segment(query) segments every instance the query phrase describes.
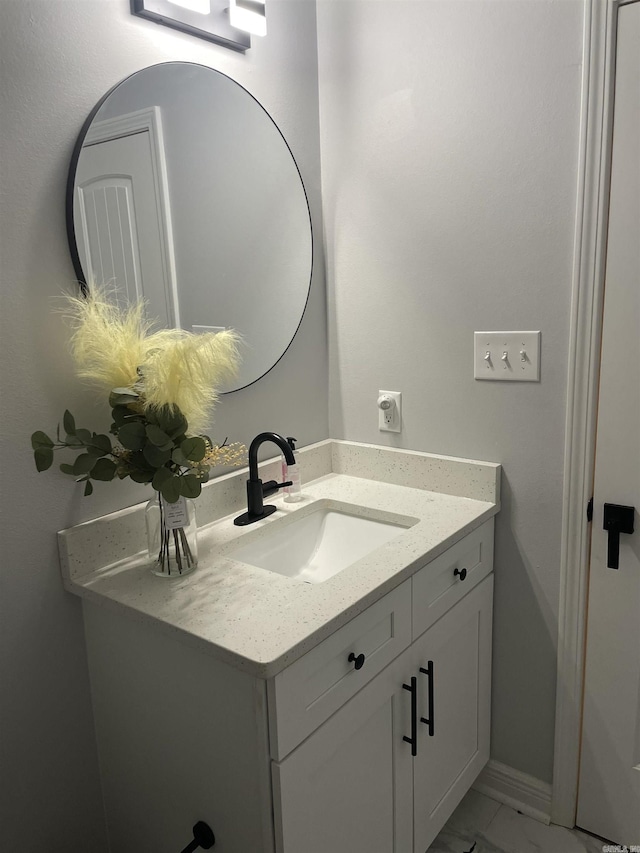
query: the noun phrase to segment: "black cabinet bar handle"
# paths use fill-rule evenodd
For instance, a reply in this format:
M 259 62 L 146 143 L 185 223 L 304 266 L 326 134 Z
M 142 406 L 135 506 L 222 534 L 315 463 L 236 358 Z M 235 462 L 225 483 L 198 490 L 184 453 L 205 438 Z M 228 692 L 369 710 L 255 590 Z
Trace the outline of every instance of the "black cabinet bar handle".
M 414 758 L 417 754 L 417 679 L 414 675 L 410 681 L 411 681 L 410 685 L 404 684 L 402 685 L 404 689 L 411 692 L 411 737 L 404 736 L 403 740 L 411 745 L 411 753 Z
M 457 567 L 454 571 L 454 576 L 459 576 L 460 580 L 460 581 L 464 581 L 467 575 L 467 569 L 463 567 L 460 571 Z
M 365 655 L 362 653 L 356 656 L 354 652 L 351 652 L 348 657 L 348 662 L 352 662 L 356 671 L 362 668 L 365 662 Z
M 428 676 L 429 681 L 428 688 L 428 718 L 422 717 L 421 716 L 420 721 L 428 726 L 428 732 L 429 736 L 434 736 L 434 672 L 433 661 L 429 661 L 426 668 L 420 667 L 419 672 Z

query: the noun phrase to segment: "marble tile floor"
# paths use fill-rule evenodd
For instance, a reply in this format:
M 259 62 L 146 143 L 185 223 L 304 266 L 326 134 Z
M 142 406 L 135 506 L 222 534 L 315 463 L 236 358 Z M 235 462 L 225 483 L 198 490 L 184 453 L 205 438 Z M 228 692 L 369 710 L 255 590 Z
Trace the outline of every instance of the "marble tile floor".
M 471 789 L 462 801 L 446 825 L 426 853 L 516 853 L 602 853 L 604 841 L 577 830 L 571 830 L 555 825 L 548 826 Z

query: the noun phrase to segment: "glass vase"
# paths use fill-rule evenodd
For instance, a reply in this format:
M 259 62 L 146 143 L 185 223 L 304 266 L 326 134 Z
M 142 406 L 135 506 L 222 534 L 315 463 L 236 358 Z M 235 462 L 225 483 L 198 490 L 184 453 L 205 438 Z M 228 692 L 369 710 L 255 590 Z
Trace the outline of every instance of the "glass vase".
M 197 531 L 195 502 L 181 497 L 177 503 L 167 503 L 159 493 L 147 505 L 145 512 L 149 556 L 152 573 L 160 577 L 183 577 L 195 569 L 198 561 L 197 546 Z

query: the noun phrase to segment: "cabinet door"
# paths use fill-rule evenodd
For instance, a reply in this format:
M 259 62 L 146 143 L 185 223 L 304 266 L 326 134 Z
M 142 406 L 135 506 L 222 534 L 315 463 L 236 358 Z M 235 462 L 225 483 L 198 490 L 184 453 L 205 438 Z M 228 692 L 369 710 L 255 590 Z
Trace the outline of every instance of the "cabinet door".
M 276 848 L 279 853 L 407 853 L 413 849 L 412 814 L 412 769 L 411 746 L 402 739 L 411 736 L 411 694 L 401 688 L 412 663 L 408 649 L 281 762 L 272 764 L 276 831 Z
M 493 581 L 492 574 L 469 593 L 416 641 L 409 651 L 413 653 L 413 665 L 418 675 L 418 718 L 430 719 L 429 723 L 419 721 L 417 753 L 414 763 L 414 817 L 415 839 L 414 853 L 424 853 L 471 785 L 489 758 L 490 719 L 491 649 Z

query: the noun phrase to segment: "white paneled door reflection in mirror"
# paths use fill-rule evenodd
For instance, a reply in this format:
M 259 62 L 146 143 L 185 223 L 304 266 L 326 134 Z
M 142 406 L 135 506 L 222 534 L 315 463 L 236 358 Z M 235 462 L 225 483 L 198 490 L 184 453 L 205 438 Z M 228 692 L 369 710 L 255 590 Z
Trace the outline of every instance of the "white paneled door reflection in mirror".
M 192 63 L 166 63 L 141 70 L 116 86 L 100 101 L 84 125 L 72 157 L 67 194 L 67 222 L 71 252 L 79 279 L 89 287 L 94 283 L 112 285 L 118 299 L 146 298 L 150 315 L 161 323 L 190 330 L 234 328 L 244 337 L 243 362 L 239 378 L 226 391 L 236 390 L 255 382 L 277 363 L 290 344 L 300 324 L 308 300 L 312 263 L 312 232 L 307 197 L 295 160 L 282 134 L 264 108 L 239 84 L 217 71 Z

